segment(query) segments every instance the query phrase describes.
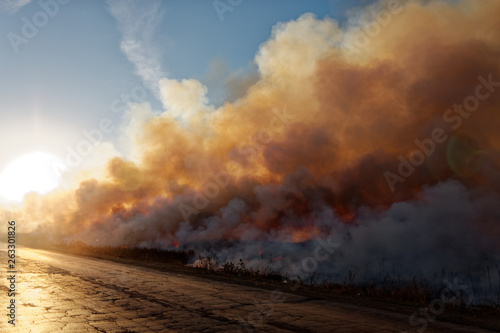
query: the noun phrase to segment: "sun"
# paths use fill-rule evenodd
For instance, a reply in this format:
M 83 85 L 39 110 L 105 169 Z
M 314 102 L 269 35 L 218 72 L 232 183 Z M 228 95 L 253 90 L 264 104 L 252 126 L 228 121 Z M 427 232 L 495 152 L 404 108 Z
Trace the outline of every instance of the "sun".
M 59 185 L 59 181 L 60 175 L 53 166 L 60 160 L 57 157 L 43 152 L 36 152 L 34 153 L 26 154 L 12 162 L 5 168 L 0 177 L 0 195 L 8 200 L 15 201 L 22 201 L 24 195 L 30 192 L 37 192 L 43 194 L 48 192 L 55 188 Z

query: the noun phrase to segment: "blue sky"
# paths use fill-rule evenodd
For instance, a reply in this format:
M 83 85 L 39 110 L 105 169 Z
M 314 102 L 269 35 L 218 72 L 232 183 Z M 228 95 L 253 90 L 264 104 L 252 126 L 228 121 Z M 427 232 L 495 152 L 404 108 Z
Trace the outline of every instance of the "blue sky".
M 224 12 L 222 21 L 210 0 L 187 1 L 183 0 L 133 2 L 129 1 L 94 1 L 72 0 L 55 8 L 52 0 L 33 1 L 23 0 L 0 0 L 0 114 L 2 119 L 0 169 L 16 158 L 29 152 L 42 151 L 64 158 L 66 146 L 74 144 L 82 139 L 82 131 L 97 128 L 101 119 L 105 117 L 119 125 L 123 114 L 111 112 L 113 102 L 123 94 L 130 94 L 133 88 L 147 81 L 138 68 L 140 61 L 159 70 L 155 74 L 175 79 L 196 78 L 208 87 L 210 101 L 217 105 L 225 100 L 224 80 L 235 73 L 251 77 L 255 68 L 251 64 L 260 44 L 268 39 L 274 24 L 295 19 L 305 12 L 311 12 L 320 18 L 329 16 L 342 22 L 346 9 L 369 1 L 350 1 L 244 0 L 231 11 Z M 39 23 L 38 31 L 13 48 L 13 35 L 23 37 L 23 26 L 26 32 L 26 21 Z M 142 45 L 142 51 L 132 55 L 121 45 L 126 38 Z M 156 108 L 161 105 L 150 90 L 146 99 Z M 53 17 L 43 14 L 44 3 L 54 12 Z M 109 133 L 105 139 L 114 142 L 117 133 Z

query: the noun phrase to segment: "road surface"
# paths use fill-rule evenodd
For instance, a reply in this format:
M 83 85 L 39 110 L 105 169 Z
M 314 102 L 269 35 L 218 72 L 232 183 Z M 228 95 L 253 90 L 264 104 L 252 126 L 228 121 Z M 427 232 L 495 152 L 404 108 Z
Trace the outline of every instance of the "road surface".
M 7 269 L 2 269 L 3 274 L 0 285 L 3 312 L 0 332 L 74 332 L 292 332 L 416 332 L 421 326 L 413 327 L 409 325 L 408 315 L 348 304 L 290 294 L 206 279 L 199 277 L 159 271 L 153 269 L 131 266 L 106 260 L 68 255 L 54 252 L 18 247 L 16 262 L 17 266 L 16 287 L 19 293 L 16 302 L 16 326 L 9 325 L 5 310 L 9 300 L 7 296 L 9 281 L 4 277 Z M 424 332 L 486 332 L 490 331 L 434 321 Z M 0 244 L 2 263 L 7 264 L 6 244 Z

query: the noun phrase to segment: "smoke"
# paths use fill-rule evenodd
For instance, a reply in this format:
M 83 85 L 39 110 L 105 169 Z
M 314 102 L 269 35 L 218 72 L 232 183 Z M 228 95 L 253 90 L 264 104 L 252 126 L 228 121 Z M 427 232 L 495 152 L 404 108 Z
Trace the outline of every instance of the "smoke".
M 32 1 L 30 0 L 0 0 L 0 10 L 5 12 L 14 13 L 16 12 L 23 7 L 27 5 Z
M 498 130 L 500 123 L 500 70 L 498 60 L 500 49 L 499 1 L 462 1 L 451 3 L 443 1 L 408 1 L 398 7 L 394 1 L 383 1 L 355 13 L 344 28 L 332 19 L 317 19 L 311 13 L 275 26 L 268 41 L 261 45 L 255 57 L 260 77 L 241 98 L 216 108 L 208 104 L 206 87 L 196 80 L 159 80 L 159 94 L 165 110 L 158 112 L 145 103 L 135 106 L 143 115 L 127 125 L 135 155 L 134 161 L 116 157 L 106 162 L 107 177 L 82 181 L 75 190 L 58 191 L 45 196 L 30 194 L 18 212 L 38 230 L 63 239 L 79 239 L 91 244 L 170 247 L 177 243 L 196 248 L 201 252 L 215 251 L 221 262 L 243 258 L 257 266 L 268 260 L 269 267 L 291 269 L 314 251 L 315 240 L 333 237 L 343 245 L 314 271 L 327 280 L 342 277 L 349 269 L 368 280 L 391 274 L 410 279 L 417 275 L 435 278 L 435 273 L 468 274 L 470 282 L 487 267 L 498 267 L 499 255 L 500 136 Z M 136 43 L 135 53 L 149 65 L 147 48 Z M 125 40 L 133 40 L 134 32 L 124 31 Z M 122 17 L 116 9 L 111 9 L 115 16 Z
M 160 2 L 156 1 L 141 2 L 132 0 L 121 1 L 115 0 L 108 0 L 109 10 L 118 23 L 119 28 L 122 33 L 122 41 L 120 46 L 122 51 L 135 66 L 136 72 L 143 81 L 145 86 L 150 89 L 156 94 L 158 93 L 158 82 L 161 77 L 165 76 L 161 64 L 161 54 L 160 50 L 153 41 L 157 24 L 161 19 L 163 13 L 160 6 Z

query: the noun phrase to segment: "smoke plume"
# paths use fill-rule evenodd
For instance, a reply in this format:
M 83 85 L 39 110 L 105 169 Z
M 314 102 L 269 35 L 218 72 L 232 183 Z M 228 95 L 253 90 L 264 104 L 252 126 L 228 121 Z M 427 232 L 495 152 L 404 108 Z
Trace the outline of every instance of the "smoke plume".
M 245 258 L 256 265 L 267 259 L 270 267 L 292 267 L 313 253 L 316 240 L 332 237 L 342 244 L 315 272 L 332 280 L 352 269 L 368 280 L 391 272 L 408 277 L 445 272 L 480 272 L 487 267 L 498 269 L 499 258 L 500 221 L 500 108 L 500 2 L 492 0 L 451 2 L 441 1 L 385 1 L 353 12 L 345 25 L 307 13 L 292 21 L 275 25 L 269 40 L 261 45 L 255 56 L 260 78 L 239 99 L 216 108 L 206 99 L 207 88 L 195 80 L 160 79 L 158 92 L 164 108 L 160 113 L 146 103 L 130 106 L 130 124 L 126 124 L 134 158 L 115 157 L 104 163 L 106 177 L 82 180 L 75 189 L 58 190 L 45 196 L 30 194 L 17 212 L 25 221 L 33 221 L 33 228 L 62 239 L 78 239 L 90 244 L 167 247 L 176 245 L 197 247 L 201 251 L 216 251 L 221 261 Z

